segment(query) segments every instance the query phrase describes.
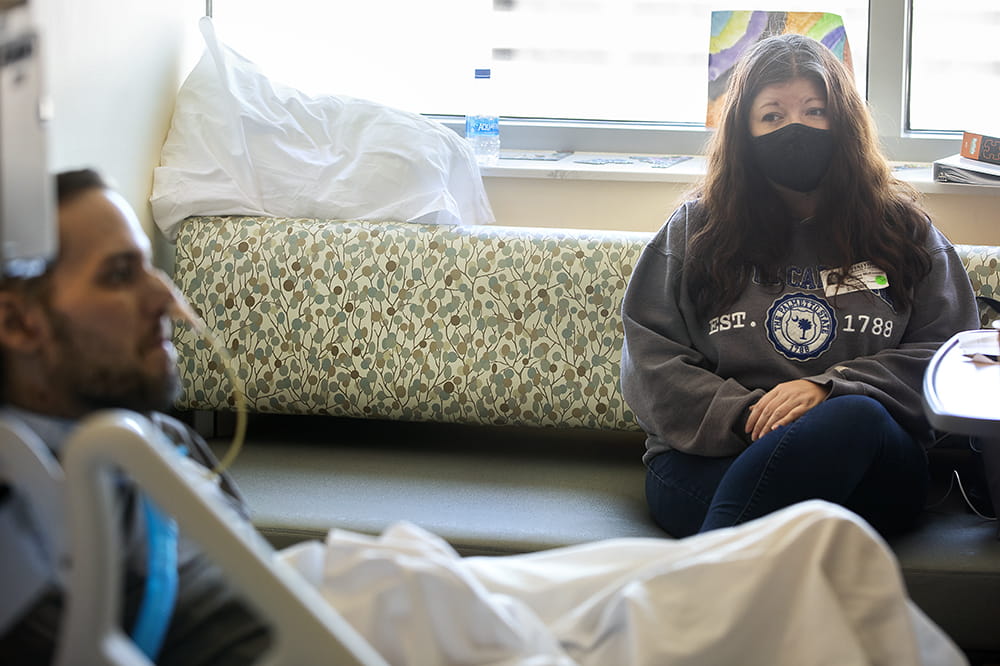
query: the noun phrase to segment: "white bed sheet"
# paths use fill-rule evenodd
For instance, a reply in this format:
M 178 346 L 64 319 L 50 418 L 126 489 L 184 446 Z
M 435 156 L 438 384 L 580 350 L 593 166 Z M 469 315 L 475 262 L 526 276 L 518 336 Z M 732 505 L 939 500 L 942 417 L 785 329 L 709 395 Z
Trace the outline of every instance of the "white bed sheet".
M 410 524 L 397 524 L 378 537 L 334 530 L 324 544 L 309 542 L 285 551 L 282 556 L 318 588 L 324 597 L 392 664 L 606 665 L 843 664 L 922 664 L 938 666 L 968 663 L 960 651 L 907 597 L 894 555 L 868 525 L 849 511 L 821 501 L 808 501 L 747 524 L 685 539 L 620 539 L 518 556 L 461 558 L 442 540 Z

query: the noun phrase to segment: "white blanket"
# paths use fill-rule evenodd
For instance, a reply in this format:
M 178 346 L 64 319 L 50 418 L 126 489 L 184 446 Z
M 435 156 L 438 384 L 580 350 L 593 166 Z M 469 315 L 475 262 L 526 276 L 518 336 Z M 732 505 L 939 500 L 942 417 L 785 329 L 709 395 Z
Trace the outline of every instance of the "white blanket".
M 854 514 L 826 502 L 808 501 L 744 525 L 681 540 L 619 539 L 517 556 L 461 558 L 441 539 L 408 523 L 397 524 L 377 538 L 334 529 L 324 545 L 313 541 L 286 550 L 283 555 L 391 664 L 592 665 L 766 664 L 770 666 L 814 664 L 956 665 L 968 663 L 953 643 L 908 599 L 895 557 L 877 534 Z

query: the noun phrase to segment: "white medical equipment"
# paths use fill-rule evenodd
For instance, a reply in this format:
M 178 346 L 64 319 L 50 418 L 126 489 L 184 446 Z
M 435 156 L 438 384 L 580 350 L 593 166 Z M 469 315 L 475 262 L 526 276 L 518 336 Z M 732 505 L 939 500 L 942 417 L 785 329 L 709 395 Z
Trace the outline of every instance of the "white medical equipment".
M 0 0 L 0 257 L 3 274 L 27 277 L 40 274 L 55 255 L 57 243 L 52 180 L 47 170 L 45 129 L 50 113 L 41 85 L 41 71 L 38 34 L 32 27 L 26 0 Z

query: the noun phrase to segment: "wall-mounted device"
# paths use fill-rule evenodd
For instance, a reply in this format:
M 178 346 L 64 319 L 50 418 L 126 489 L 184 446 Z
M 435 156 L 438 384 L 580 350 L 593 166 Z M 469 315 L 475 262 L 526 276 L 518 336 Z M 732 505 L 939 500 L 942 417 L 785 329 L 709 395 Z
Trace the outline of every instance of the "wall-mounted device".
M 0 269 L 5 276 L 30 277 L 41 273 L 56 254 L 58 237 L 55 219 L 54 186 L 47 167 L 46 133 L 50 112 L 41 84 L 41 56 L 37 31 L 33 27 L 26 0 L 0 0 Z

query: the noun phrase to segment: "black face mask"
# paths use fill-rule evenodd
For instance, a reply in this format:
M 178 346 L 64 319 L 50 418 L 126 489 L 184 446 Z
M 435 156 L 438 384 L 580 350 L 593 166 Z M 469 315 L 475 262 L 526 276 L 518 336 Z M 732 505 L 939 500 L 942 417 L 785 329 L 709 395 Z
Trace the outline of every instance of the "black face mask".
M 763 135 L 752 138 L 752 146 L 758 162 L 767 178 L 776 183 L 799 192 L 807 192 L 817 189 L 829 166 L 833 152 L 833 139 L 830 131 L 795 123 Z

